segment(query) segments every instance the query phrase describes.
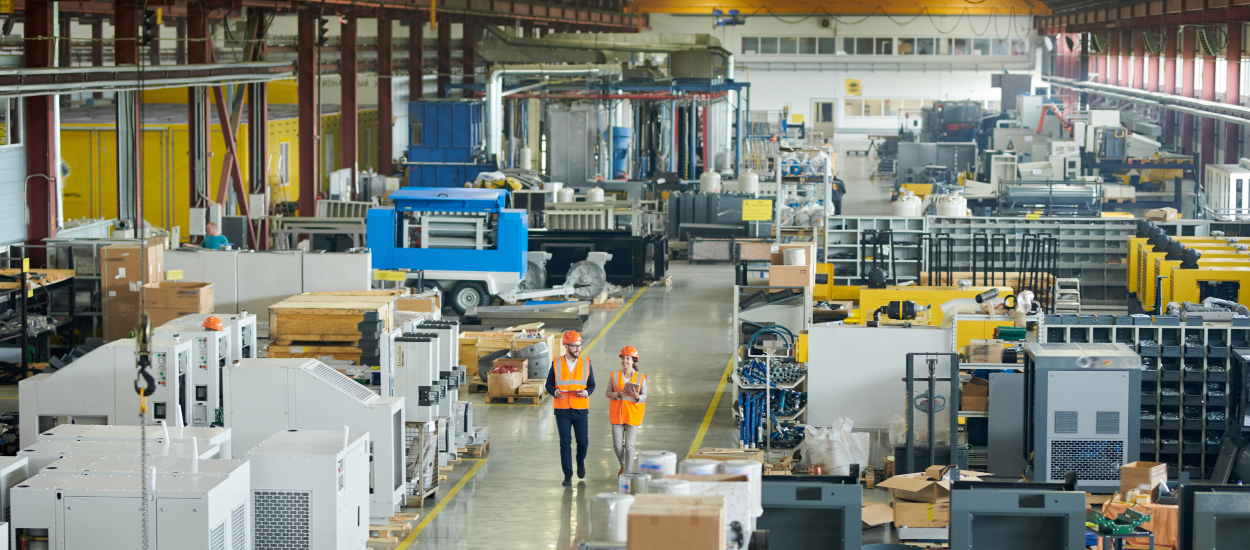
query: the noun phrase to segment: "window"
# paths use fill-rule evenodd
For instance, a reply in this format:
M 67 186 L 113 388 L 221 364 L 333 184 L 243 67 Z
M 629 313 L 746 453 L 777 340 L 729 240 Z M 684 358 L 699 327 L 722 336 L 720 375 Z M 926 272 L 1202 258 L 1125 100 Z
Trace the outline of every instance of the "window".
M 857 99 L 846 99 L 844 102 L 844 116 L 862 116 L 863 106 L 863 100 Z
M 973 47 L 974 55 L 979 55 L 986 56 L 990 55 L 990 40 L 987 38 L 978 38 L 973 40 Z
M 855 38 L 856 46 L 856 53 L 859 55 L 870 55 L 874 53 L 873 45 L 874 39 L 872 38 Z
M 1009 39 L 991 39 L 992 44 L 991 45 L 992 49 L 991 54 L 997 56 L 1005 56 L 1010 54 L 1009 45 Z
M 335 145 L 335 141 L 334 134 L 325 134 L 323 137 L 323 158 L 324 170 L 323 177 L 328 179 L 330 173 L 334 171 Z
M 919 112 L 922 108 L 922 100 L 918 99 L 904 99 L 902 104 L 905 111 L 912 111 Z
M 893 55 L 893 50 L 894 38 L 876 38 L 876 44 L 875 53 L 879 55 Z
M 817 118 L 816 122 L 827 123 L 834 122 L 834 110 L 833 112 L 834 104 L 831 102 L 820 102 L 816 104 L 818 108 L 817 113 Z
M 833 55 L 837 53 L 837 38 L 827 38 L 823 37 L 818 39 L 818 46 L 817 53 L 821 55 Z
M 882 114 L 885 116 L 895 116 L 899 113 L 897 110 L 902 101 L 899 100 L 883 99 Z
M 915 46 L 916 39 L 912 38 L 899 38 L 898 53 L 901 55 L 911 55 L 916 53 Z
M 22 143 L 21 136 L 22 127 L 20 119 L 21 98 L 0 99 L 0 146 L 17 145 Z
M 777 37 L 760 37 L 760 54 L 778 54 Z
M 278 176 L 281 184 L 288 184 L 290 181 L 290 174 L 289 170 L 290 166 L 290 141 L 279 142 Z
M 797 54 L 797 38 L 793 37 L 779 37 L 780 45 L 778 54 Z
M 759 45 L 760 39 L 757 37 L 743 37 L 742 42 L 742 54 L 754 54 L 759 53 Z
M 864 116 L 882 116 L 882 100 L 878 99 L 864 99 Z
M 931 38 L 918 38 L 916 41 L 916 46 L 917 54 L 922 55 L 931 55 L 936 54 L 935 39 Z
M 843 50 L 847 55 L 855 54 L 855 38 L 843 38 Z
M 1011 41 L 1011 55 L 1016 56 L 1028 56 L 1028 51 L 1027 44 L 1024 39 L 1014 38 Z
M 817 37 L 803 37 L 799 38 L 798 51 L 799 54 L 815 54 L 817 50 Z
M 951 55 L 971 55 L 971 40 L 964 38 L 955 38 L 950 40 L 951 44 L 950 49 Z

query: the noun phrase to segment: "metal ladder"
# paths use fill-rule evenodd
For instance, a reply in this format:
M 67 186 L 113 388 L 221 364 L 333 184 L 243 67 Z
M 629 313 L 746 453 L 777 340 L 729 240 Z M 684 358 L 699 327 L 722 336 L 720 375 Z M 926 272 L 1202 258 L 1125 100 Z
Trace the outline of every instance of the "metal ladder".
M 1056 278 L 1054 285 L 1054 291 L 1055 295 L 1054 310 L 1054 314 L 1067 313 L 1080 314 L 1081 310 L 1080 289 L 1080 280 L 1077 278 Z

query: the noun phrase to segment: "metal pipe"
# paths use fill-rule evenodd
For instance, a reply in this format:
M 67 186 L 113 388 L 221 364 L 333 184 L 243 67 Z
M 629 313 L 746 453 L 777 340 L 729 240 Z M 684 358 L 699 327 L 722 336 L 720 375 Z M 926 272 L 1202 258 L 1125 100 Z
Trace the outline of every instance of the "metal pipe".
M 1092 92 L 1102 96 L 1119 98 L 1143 105 L 1154 106 L 1183 113 L 1208 117 L 1244 125 L 1250 125 L 1250 107 L 1216 102 L 1164 93 L 1136 90 L 1130 88 L 1090 82 L 1081 82 L 1050 76 L 1042 76 L 1043 81 L 1056 86 Z
M 490 71 L 486 86 L 486 106 L 487 110 L 486 131 L 487 136 L 485 145 L 488 155 L 497 156 L 501 152 L 502 142 L 501 130 L 503 126 L 502 99 L 503 95 L 503 80 L 505 76 L 540 76 L 546 78 L 552 76 L 613 76 L 621 74 L 621 66 L 612 64 L 569 65 L 535 64 L 495 66 Z

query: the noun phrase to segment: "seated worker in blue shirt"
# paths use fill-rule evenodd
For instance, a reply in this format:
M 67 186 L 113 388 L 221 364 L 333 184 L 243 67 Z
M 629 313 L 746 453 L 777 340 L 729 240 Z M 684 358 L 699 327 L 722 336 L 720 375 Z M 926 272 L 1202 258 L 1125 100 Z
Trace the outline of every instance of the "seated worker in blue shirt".
M 227 238 L 221 235 L 220 228 L 213 222 L 206 223 L 206 231 L 208 235 L 202 240 L 201 247 L 208 250 L 219 250 L 224 245 L 229 244 Z

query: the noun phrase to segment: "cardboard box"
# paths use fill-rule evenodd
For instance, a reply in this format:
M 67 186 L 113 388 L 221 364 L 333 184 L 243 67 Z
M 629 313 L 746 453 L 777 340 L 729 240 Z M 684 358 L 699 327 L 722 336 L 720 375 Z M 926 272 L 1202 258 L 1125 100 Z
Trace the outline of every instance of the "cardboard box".
M 766 462 L 765 455 L 763 451 L 733 449 L 700 448 L 698 452 L 689 456 L 688 459 L 708 459 L 721 461 L 736 460 L 752 460 L 760 462 Z
M 1152 221 L 1172 221 L 1179 218 L 1179 213 L 1175 208 L 1165 207 L 1166 208 L 1154 209 L 1147 211 L 1145 218 Z
M 144 285 L 143 302 L 145 308 L 178 309 L 200 311 L 206 308 L 211 309 L 214 303 L 214 283 L 190 282 L 150 282 Z
M 723 550 L 727 547 L 725 497 L 718 495 L 699 495 L 637 494 L 628 514 L 627 550 L 670 550 L 676 548 L 684 550 Z
M 784 250 L 797 248 L 805 250 L 805 264 L 810 267 L 814 268 L 816 264 L 815 250 L 815 242 L 806 242 L 804 243 L 792 243 L 788 244 L 772 245 L 770 257 L 771 265 L 781 266 L 784 265 Z
M 967 345 L 966 354 L 969 362 L 976 363 L 1002 363 L 1004 346 L 1005 342 L 1003 340 L 983 339 L 974 339 Z
M 807 266 L 794 266 L 772 265 L 769 268 L 769 286 L 801 286 L 811 288 L 815 285 L 814 268 Z
M 120 296 L 104 300 L 103 305 L 103 329 L 104 341 L 109 342 L 128 337 L 130 332 L 134 329 L 139 319 L 139 314 L 142 308 L 138 293 L 131 293 L 127 292 Z
M 1149 493 L 1152 501 L 1157 500 L 1157 490 L 1160 484 L 1167 480 L 1167 464 L 1152 462 L 1138 461 L 1122 465 L 1121 469 L 1120 492 L 1125 495 L 1131 490 Z
M 889 489 L 894 493 L 894 498 L 914 502 L 936 503 L 950 501 L 950 481 L 941 481 L 936 477 L 932 477 L 926 473 L 894 475 L 876 486 Z M 962 471 L 960 477 L 961 481 L 980 481 L 980 477 L 987 474 L 980 472 Z M 932 468 L 941 469 L 947 467 L 937 466 Z
M 893 523 L 895 527 L 931 528 L 947 527 L 950 520 L 950 506 L 949 502 L 930 503 L 926 502 L 913 502 L 896 499 L 894 500 L 893 517 Z
M 501 358 L 493 361 L 491 368 L 503 366 L 511 366 L 517 369 L 521 373 L 523 374 L 527 372 L 528 363 L 528 359 L 510 358 Z
M 523 371 L 512 373 L 490 373 L 488 377 L 488 395 L 492 397 L 516 395 L 516 391 L 519 386 L 525 382 L 526 375 L 524 369 Z
M 146 308 L 145 310 L 149 314 L 150 322 L 153 327 L 158 327 L 180 317 L 193 314 L 204 314 L 213 313 L 213 307 L 211 303 L 208 307 L 197 310 L 193 310 L 173 308 Z
M 893 519 L 893 511 L 890 506 L 884 503 L 867 501 L 863 501 L 863 506 L 861 513 L 862 529 L 867 529 L 873 527 L 890 523 Z
M 138 292 L 140 286 L 147 283 L 164 281 L 163 246 L 157 243 L 154 237 L 146 246 L 146 266 L 140 255 L 140 248 L 139 244 L 129 245 L 110 245 L 101 248 L 100 255 L 102 282 L 106 299 L 130 292 Z
M 959 410 L 964 411 L 988 411 L 988 380 L 978 377 L 974 377 L 961 387 L 961 401 Z
M 738 249 L 738 256 L 740 260 L 754 260 L 758 261 L 767 260 L 771 262 L 772 256 L 772 243 L 766 242 L 746 242 L 740 241 L 737 243 Z

